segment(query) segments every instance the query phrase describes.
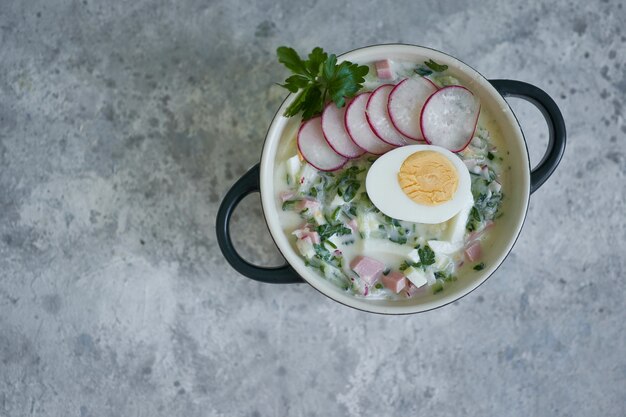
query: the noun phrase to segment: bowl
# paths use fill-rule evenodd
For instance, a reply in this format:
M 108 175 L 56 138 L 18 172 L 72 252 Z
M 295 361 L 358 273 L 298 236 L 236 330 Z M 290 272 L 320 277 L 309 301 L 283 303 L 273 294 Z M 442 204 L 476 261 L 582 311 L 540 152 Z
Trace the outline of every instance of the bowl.
M 274 172 L 285 148 L 301 124 L 298 117 L 287 118 L 282 115 L 296 96 L 290 93 L 276 112 L 267 132 L 259 164 L 255 165 L 236 182 L 222 200 L 216 220 L 216 229 L 219 246 L 224 256 L 233 268 L 246 277 L 262 282 L 280 284 L 307 283 L 323 294 L 344 305 L 368 312 L 386 314 L 409 314 L 423 312 L 446 305 L 472 292 L 492 275 L 510 253 L 522 229 L 527 213 L 530 196 L 551 176 L 561 160 L 566 145 L 566 132 L 563 117 L 554 100 L 539 88 L 525 82 L 505 79 L 488 80 L 473 68 L 448 54 L 422 46 L 401 44 L 386 44 L 363 47 L 340 55 L 338 59 L 362 64 L 387 59 L 420 63 L 430 59 L 448 66 L 448 72 L 479 97 L 482 107 L 488 110 L 504 138 L 509 172 L 503 208 L 504 215 L 495 222 L 488 245 L 483 249 L 484 270 L 469 269 L 443 292 L 399 300 L 370 299 L 353 295 L 342 290 L 324 278 L 314 269 L 308 268 L 289 240 L 281 225 L 274 181 Z M 233 211 L 241 200 L 251 192 L 260 192 L 263 213 L 272 238 L 287 262 L 284 266 L 267 268 L 251 264 L 238 254 L 230 238 L 229 225 Z M 518 97 L 528 101 L 538 108 L 546 120 L 549 130 L 549 142 L 544 157 L 535 168 L 531 169 L 526 141 L 521 128 L 511 108 L 505 100 L 507 96 Z

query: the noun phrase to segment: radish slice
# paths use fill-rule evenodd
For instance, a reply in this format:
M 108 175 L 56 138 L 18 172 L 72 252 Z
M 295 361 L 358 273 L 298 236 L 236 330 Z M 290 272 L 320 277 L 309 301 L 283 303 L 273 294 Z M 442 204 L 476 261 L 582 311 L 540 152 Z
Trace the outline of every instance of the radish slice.
M 473 93 L 464 87 L 455 85 L 442 88 L 430 96 L 422 108 L 421 117 L 421 129 L 425 139 L 429 144 L 441 146 L 455 152 L 461 152 L 471 141 L 475 131 L 480 111 L 480 103 Z
M 323 135 L 330 146 L 336 153 L 347 158 L 355 158 L 364 154 L 365 150 L 356 145 L 350 137 L 346 129 L 344 122 L 345 114 L 347 106 L 340 108 L 337 107 L 334 102 L 330 102 L 323 111 L 321 119 Z
M 380 155 L 392 149 L 392 146 L 378 138 L 371 129 L 366 117 L 366 105 L 372 93 L 366 92 L 357 95 L 347 107 L 344 120 L 347 131 L 350 137 L 357 145 L 371 154 Z
M 318 116 L 307 121 L 302 124 L 299 130 L 297 140 L 298 148 L 302 156 L 307 162 L 320 171 L 332 171 L 340 168 L 346 163 L 347 159 L 337 153 L 329 146 L 324 137 L 322 129 L 321 117 Z
M 389 116 L 393 125 L 400 133 L 409 138 L 415 140 L 424 140 L 420 126 L 420 117 L 422 108 L 430 95 L 437 91 L 437 86 L 426 78 L 421 77 L 419 78 L 409 78 L 402 81 L 394 87 L 389 96 L 388 107 Z
M 368 123 L 376 135 L 385 142 L 395 146 L 403 146 L 408 143 L 407 139 L 402 136 L 392 125 L 387 108 L 388 99 L 391 91 L 395 86 L 391 84 L 384 84 L 374 90 L 368 100 L 366 108 L 366 115 Z

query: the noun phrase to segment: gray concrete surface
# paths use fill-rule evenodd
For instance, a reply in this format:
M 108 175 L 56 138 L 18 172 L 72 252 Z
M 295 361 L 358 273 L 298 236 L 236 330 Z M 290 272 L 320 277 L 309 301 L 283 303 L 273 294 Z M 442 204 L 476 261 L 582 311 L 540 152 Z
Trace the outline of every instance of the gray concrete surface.
M 618 0 L 582 2 L 558 0 L 521 2 L 481 1 L 327 1 L 114 1 L 2 0 L 0 12 L 0 416 L 381 416 L 385 415 L 486 416 L 626 416 L 626 182 L 625 104 L 626 88 L 626 12 Z M 498 272 L 476 292 L 446 308 L 413 317 L 383 317 L 354 311 L 330 301 L 306 285 L 277 287 L 250 282 L 233 271 L 219 253 L 213 228 L 219 201 L 233 181 L 258 160 L 265 130 L 285 92 L 273 84 L 286 75 L 274 58 L 275 47 L 288 43 L 304 53 L 316 45 L 338 52 L 373 43 L 394 41 L 421 44 L 448 51 L 490 77 L 526 80 L 543 88 L 560 104 L 569 128 L 569 146 L 559 170 L 532 198 L 526 226 L 512 254 Z M 239 239 L 240 250 L 257 263 L 279 264 L 281 260 L 263 227 L 258 198 L 250 196 L 239 209 L 234 231 L 250 231 L 248 240 Z M 512 100 L 529 140 L 533 161 L 539 160 L 546 141 L 545 124 L 532 106 Z

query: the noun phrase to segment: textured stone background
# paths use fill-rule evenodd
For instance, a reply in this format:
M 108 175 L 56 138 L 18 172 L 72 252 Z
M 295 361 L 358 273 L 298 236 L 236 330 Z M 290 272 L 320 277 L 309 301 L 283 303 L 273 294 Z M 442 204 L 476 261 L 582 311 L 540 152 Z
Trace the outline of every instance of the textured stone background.
M 618 0 L 584 2 L 559 0 L 522 2 L 438 0 L 381 2 L 377 1 L 185 1 L 1 0 L 0 9 L 0 416 L 328 416 L 333 415 L 626 416 L 626 153 L 624 109 L 626 92 L 626 12 Z M 238 275 L 224 262 L 215 240 L 214 221 L 219 201 L 233 181 L 259 159 L 264 132 L 285 92 L 273 84 L 287 75 L 274 58 L 275 47 L 287 43 L 304 52 L 317 45 L 338 52 L 369 44 L 394 41 L 421 44 L 448 51 L 490 77 L 526 80 L 543 88 L 560 104 L 568 125 L 569 143 L 564 160 L 554 176 L 532 197 L 528 220 L 513 253 L 495 275 L 476 292 L 446 308 L 413 317 L 385 317 L 361 313 L 336 304 L 305 285 L 279 287 L 255 283 Z M 238 246 L 251 259 L 268 265 L 282 262 L 263 225 L 257 196 L 246 199 L 232 228 L 248 235 Z M 532 106 L 513 99 L 512 104 L 523 124 L 535 162 L 546 144 L 545 124 Z

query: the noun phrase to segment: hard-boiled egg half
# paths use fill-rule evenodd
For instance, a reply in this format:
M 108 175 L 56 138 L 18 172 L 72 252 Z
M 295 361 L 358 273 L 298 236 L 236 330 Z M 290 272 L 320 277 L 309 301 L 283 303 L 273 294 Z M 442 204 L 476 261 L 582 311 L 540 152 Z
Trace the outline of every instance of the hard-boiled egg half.
M 434 224 L 445 222 L 453 217 L 463 209 L 473 204 L 470 175 L 466 166 L 458 156 L 443 147 L 428 145 L 410 145 L 397 148 L 386 153 L 372 164 L 366 178 L 366 189 L 372 203 L 384 214 L 395 219 L 419 223 Z

